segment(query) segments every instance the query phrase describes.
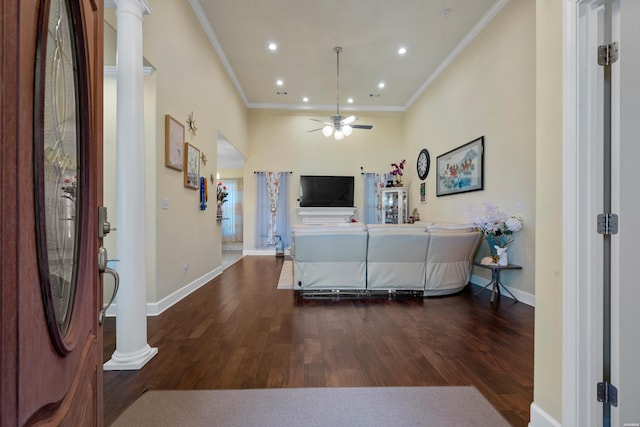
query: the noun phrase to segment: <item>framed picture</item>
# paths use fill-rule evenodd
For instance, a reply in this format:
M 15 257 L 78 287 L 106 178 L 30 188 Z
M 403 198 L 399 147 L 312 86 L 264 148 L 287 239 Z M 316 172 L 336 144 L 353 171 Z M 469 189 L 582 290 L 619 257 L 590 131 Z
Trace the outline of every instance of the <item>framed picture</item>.
M 184 147 L 184 126 L 179 122 L 169 115 L 165 115 L 165 166 L 181 171 L 184 169 L 184 155 L 183 151 Z
M 437 170 L 436 197 L 467 192 L 481 190 L 483 189 L 483 168 L 484 135 L 470 142 L 441 155 L 437 157 Z
M 420 203 L 426 203 L 426 184 L 427 183 L 424 182 L 420 183 Z
M 185 167 L 184 172 L 184 186 L 188 188 L 195 189 L 199 189 L 199 182 L 200 172 L 199 168 L 200 162 L 200 150 L 189 143 L 184 142 L 184 163 Z

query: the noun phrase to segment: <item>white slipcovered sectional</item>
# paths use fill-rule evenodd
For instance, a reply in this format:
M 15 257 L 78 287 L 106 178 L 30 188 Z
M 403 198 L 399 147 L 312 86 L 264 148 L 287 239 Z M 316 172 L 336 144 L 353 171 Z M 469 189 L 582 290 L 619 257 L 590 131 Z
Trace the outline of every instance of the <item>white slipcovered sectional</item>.
M 292 228 L 291 254 L 293 259 L 294 290 L 306 292 L 332 292 L 341 291 L 374 292 L 382 291 L 391 292 L 409 291 L 427 296 L 445 295 L 459 292 L 468 284 L 474 258 L 482 240 L 482 233 L 468 225 L 449 223 L 383 224 L 341 223 L 321 225 L 299 225 Z

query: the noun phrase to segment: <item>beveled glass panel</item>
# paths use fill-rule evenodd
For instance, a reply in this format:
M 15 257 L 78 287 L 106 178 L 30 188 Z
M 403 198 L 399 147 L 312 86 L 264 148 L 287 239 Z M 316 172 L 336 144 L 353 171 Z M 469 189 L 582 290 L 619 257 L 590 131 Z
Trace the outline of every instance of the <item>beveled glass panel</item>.
M 76 285 L 79 229 L 80 219 L 79 165 L 78 108 L 76 81 L 76 67 L 69 12 L 65 0 L 51 0 L 46 35 L 46 52 L 44 56 L 44 93 L 42 117 L 43 141 L 43 159 L 42 164 L 44 215 L 44 235 L 40 235 L 40 244 L 46 244 L 46 256 L 39 261 L 46 263 L 40 271 L 45 271 L 50 293 L 49 315 L 53 314 L 61 335 L 64 336 L 69 325 Z

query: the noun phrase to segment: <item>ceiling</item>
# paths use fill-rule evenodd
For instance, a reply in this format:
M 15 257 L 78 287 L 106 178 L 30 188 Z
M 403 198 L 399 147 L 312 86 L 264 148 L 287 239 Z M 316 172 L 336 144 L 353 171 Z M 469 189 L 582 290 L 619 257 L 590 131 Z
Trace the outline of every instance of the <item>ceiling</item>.
M 276 0 L 266 1 L 244 0 L 189 0 L 192 7 L 248 108 L 273 108 L 334 110 L 336 106 L 336 55 L 333 47 L 340 46 L 344 49 L 340 55 L 340 110 L 371 111 L 404 111 L 437 75 L 501 8 L 508 0 Z M 267 48 L 271 41 L 279 46 L 275 52 Z M 400 46 L 408 50 L 403 56 L 398 53 Z M 284 82 L 282 86 L 275 85 L 278 78 Z M 383 89 L 377 88 L 380 82 L 386 83 Z M 353 104 L 346 103 L 349 97 L 353 98 Z M 308 102 L 301 101 L 306 95 Z

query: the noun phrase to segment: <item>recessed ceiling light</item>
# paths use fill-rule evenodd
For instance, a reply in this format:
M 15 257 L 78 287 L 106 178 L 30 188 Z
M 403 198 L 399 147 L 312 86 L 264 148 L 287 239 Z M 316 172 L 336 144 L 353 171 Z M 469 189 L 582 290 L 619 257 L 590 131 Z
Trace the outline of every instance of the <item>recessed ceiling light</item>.
M 353 103 L 354 101 L 354 99 L 350 97 L 351 98 L 348 98 L 347 102 L 349 103 Z
M 402 55 L 406 54 L 407 50 L 405 47 L 401 47 L 400 49 L 399 47 L 398 54 Z
M 274 51 L 278 50 L 277 49 L 277 44 L 272 42 L 268 45 L 269 50 Z
M 309 99 L 308 97 L 303 97 L 302 101 L 306 103 L 310 100 Z
M 276 82 L 276 84 L 279 86 L 283 86 L 284 83 L 283 80 L 279 79 Z
M 379 87 L 381 89 L 385 87 L 385 83 L 383 82 L 381 82 L 378 84 L 378 89 Z

